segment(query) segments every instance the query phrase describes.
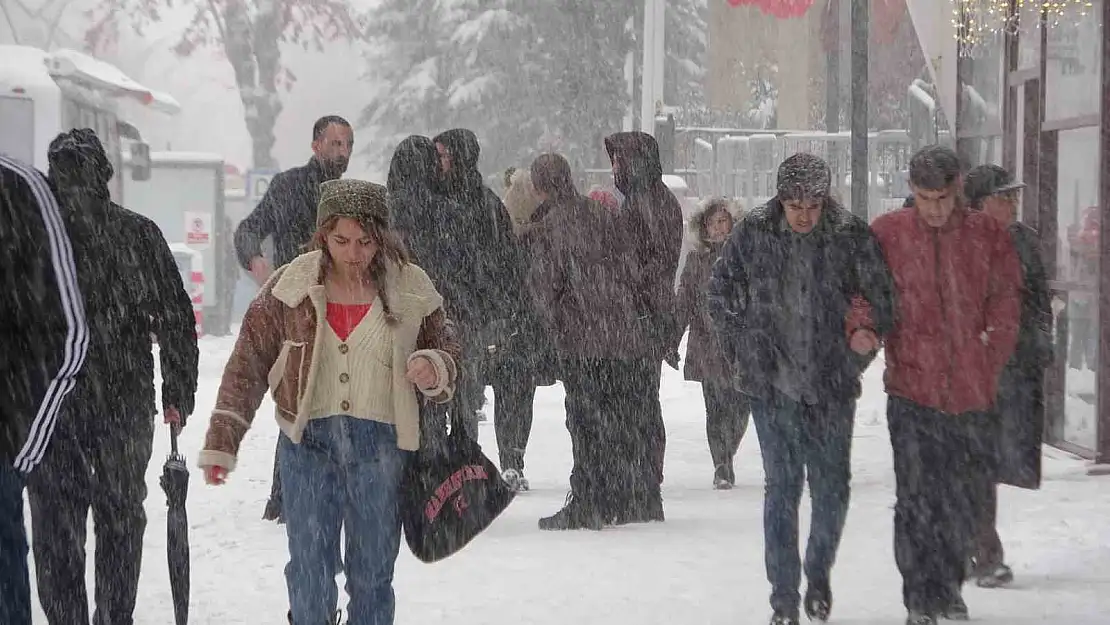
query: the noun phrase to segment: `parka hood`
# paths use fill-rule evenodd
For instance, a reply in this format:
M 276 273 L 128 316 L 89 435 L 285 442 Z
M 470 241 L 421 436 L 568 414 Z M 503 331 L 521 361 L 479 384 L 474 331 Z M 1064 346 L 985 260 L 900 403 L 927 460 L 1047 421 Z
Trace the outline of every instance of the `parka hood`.
M 627 195 L 634 189 L 648 187 L 655 183 L 662 183 L 663 170 L 657 141 L 651 135 L 641 132 L 620 132 L 609 136 L 603 141 L 610 160 L 617 168 L 614 177 L 615 186 L 623 193 Z
M 451 129 L 438 135 L 433 139 L 434 143 L 443 145 L 452 158 L 453 166 L 450 172 L 446 172 L 447 190 L 449 195 L 459 197 L 482 198 L 484 182 L 477 166 L 480 155 L 480 147 L 476 134 L 467 129 Z
M 417 135 L 412 135 L 403 140 L 395 149 L 391 160 L 387 177 L 387 188 L 390 193 L 397 193 L 405 190 L 436 189 L 441 185 L 437 161 L 438 157 L 434 143 L 430 138 Z
M 706 221 L 716 204 L 719 200 L 710 199 L 702 203 L 696 212 L 691 215 L 687 227 L 689 240 L 695 249 L 709 249 L 724 244 L 714 244 L 707 241 Z M 733 220 L 733 229 L 743 216 L 742 207 L 738 201 L 728 200 L 725 208 Z
M 48 146 L 49 179 L 59 188 L 71 188 L 78 187 L 104 198 L 109 197 L 108 184 L 114 174 L 114 170 L 101 142 L 93 130 L 86 128 L 60 133 Z

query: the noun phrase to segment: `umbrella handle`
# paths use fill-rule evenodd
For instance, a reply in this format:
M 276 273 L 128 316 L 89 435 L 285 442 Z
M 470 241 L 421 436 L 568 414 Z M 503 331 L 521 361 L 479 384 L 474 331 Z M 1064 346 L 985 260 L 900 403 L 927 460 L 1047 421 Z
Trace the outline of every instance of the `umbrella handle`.
M 178 448 L 178 428 L 177 424 L 171 423 L 169 428 L 170 432 L 171 449 L 171 453 L 174 457 L 179 455 Z

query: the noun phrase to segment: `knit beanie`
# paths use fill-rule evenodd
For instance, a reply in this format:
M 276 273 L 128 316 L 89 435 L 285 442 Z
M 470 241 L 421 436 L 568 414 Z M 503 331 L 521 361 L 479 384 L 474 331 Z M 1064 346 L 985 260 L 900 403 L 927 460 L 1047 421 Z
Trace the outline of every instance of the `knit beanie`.
M 778 169 L 777 176 L 777 196 L 780 201 L 808 199 L 823 199 L 829 196 L 831 183 L 831 177 L 829 167 L 823 159 L 808 153 L 796 153 L 783 161 Z
M 378 184 L 356 179 L 338 179 L 321 182 L 320 193 L 317 211 L 317 228 L 330 218 L 336 216 L 348 217 L 354 219 L 374 219 L 384 223 L 388 223 L 387 193 L 386 188 Z

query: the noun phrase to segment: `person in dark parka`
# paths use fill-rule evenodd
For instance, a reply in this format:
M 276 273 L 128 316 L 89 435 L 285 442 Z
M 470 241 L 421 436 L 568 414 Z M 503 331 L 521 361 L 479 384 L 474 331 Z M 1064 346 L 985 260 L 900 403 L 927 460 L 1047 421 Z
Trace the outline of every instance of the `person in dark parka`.
M 566 421 L 572 444 L 571 494 L 562 510 L 539 520 L 541 530 L 600 529 L 604 524 L 629 522 L 637 501 L 658 500 L 658 477 L 652 464 L 645 461 L 641 422 L 651 417 L 650 405 L 653 401 L 652 354 L 657 349 L 635 309 L 628 305 L 639 285 L 633 280 L 637 259 L 633 246 L 618 226 L 616 217 L 597 203 L 581 195 L 575 187 L 568 162 L 557 154 L 540 155 L 531 166 L 531 175 L 542 202 L 529 221 L 526 238 L 533 260 L 530 266 L 529 284 L 559 357 L 559 375 L 566 390 Z
M 705 405 L 707 438 L 714 467 L 713 487 L 720 490 L 732 489 L 736 481 L 733 460 L 748 425 L 750 410 L 749 398 L 734 386 L 717 334 L 713 330 L 708 311 L 707 288 L 712 269 L 734 225 L 729 199 L 718 198 L 709 201 L 706 207 L 691 217 L 690 228 L 696 238 L 697 247 L 688 253 L 679 286 L 677 300 L 677 334 L 673 342 L 677 346 L 688 325 L 689 331 L 684 370 L 685 380 L 701 382 Z
M 1041 477 L 1041 448 L 1044 426 L 1044 393 L 1045 371 L 1052 358 L 1051 326 L 1052 322 L 1051 299 L 1038 234 L 1034 229 L 1016 219 L 1020 190 L 1026 185 L 1015 181 L 1008 171 L 996 165 L 983 165 L 971 170 L 965 177 L 963 189 L 970 209 L 982 211 L 1004 223 L 1009 231 L 1022 268 L 1023 278 L 1021 316 L 1017 345 L 1001 374 L 995 408 L 996 418 L 994 435 L 996 439 L 995 477 L 997 482 L 1028 489 L 1039 489 Z M 973 576 L 980 587 L 995 587 L 1009 584 L 1013 578 L 1012 570 L 1004 562 L 1004 551 L 996 528 L 997 506 L 997 486 L 992 484 L 980 502 L 974 559 Z
M 642 434 L 647 445 L 647 454 L 656 471 L 658 480 L 662 484 L 666 441 L 665 427 L 658 396 L 662 361 L 666 361 L 677 369 L 677 357 L 670 342 L 675 332 L 675 287 L 681 252 L 684 228 L 681 207 L 671 191 L 662 180 L 663 169 L 658 144 L 652 136 L 641 132 L 622 132 L 611 135 L 603 141 L 613 169 L 614 185 L 626 197 L 618 215 L 619 229 L 630 241 L 636 254 L 638 271 L 634 278 L 638 284 L 633 305 L 641 318 L 654 349 L 649 358 L 653 363 L 654 398 L 650 418 L 644 421 L 645 430 Z M 632 512 L 636 520 L 663 520 L 661 500 L 644 502 L 647 508 Z
M 831 574 L 850 503 L 851 449 L 856 402 L 862 391 L 860 377 L 878 349 L 880 339 L 891 332 L 894 322 L 894 283 L 876 238 L 865 221 L 845 210 L 829 194 L 831 176 L 827 164 L 816 156 L 800 153 L 787 158 L 778 168 L 776 197 L 747 215 L 733 231 L 713 269 L 708 288 L 709 312 L 740 387 L 752 397 L 752 412 L 762 452 L 765 477 L 764 524 L 767 578 L 771 585 L 772 625 L 797 625 L 800 599 L 799 586 L 803 565 L 799 557 L 799 503 L 807 478 L 812 501 L 812 517 L 804 567 L 808 585 L 803 604 L 808 617 L 826 621 L 832 606 Z M 869 319 L 852 327 L 851 317 L 857 297 L 866 301 L 872 310 Z
M 0 413 L 0 622 L 9 625 L 31 625 L 31 600 L 23 493 L 27 475 L 36 469 L 50 445 L 61 408 L 67 403 L 87 355 L 89 336 L 71 241 L 53 192 L 46 178 L 31 166 L 0 154 L 0 280 L 6 296 L 0 299 Z
M 451 129 L 434 137 L 447 196 L 461 206 L 448 226 L 453 243 L 445 253 L 444 264 L 468 264 L 473 272 L 468 288 L 470 309 L 451 311 L 465 336 L 463 371 L 457 399 L 468 404 L 463 413 L 475 414 L 480 406 L 485 383 L 493 387 L 495 398 L 495 427 L 498 431 L 502 470 L 510 485 L 524 490 L 529 486 L 523 475 L 523 459 L 532 421 L 535 390 L 543 376 L 543 363 L 547 357 L 538 340 L 539 325 L 525 284 L 528 262 L 522 245 L 514 234 L 509 215 L 497 194 L 486 186 L 478 169 L 480 147 L 475 133 L 466 129 Z
M 179 428 L 193 410 L 198 371 L 198 352 L 194 314 L 176 262 L 160 230 L 151 220 L 112 203 L 107 185 L 114 172 L 94 131 L 80 128 L 57 136 L 49 145 L 50 176 L 63 207 L 78 263 L 77 272 L 91 337 L 84 370 L 58 422 L 53 445 L 28 481 L 38 593 L 43 610 L 50 625 L 89 623 L 85 576 L 86 519 L 91 506 L 95 530 L 96 609 L 92 621 L 95 625 L 131 625 L 139 579 L 145 526 L 146 470 L 152 451 L 156 408 L 151 336 L 157 337 L 161 366 L 161 407 L 166 421 Z

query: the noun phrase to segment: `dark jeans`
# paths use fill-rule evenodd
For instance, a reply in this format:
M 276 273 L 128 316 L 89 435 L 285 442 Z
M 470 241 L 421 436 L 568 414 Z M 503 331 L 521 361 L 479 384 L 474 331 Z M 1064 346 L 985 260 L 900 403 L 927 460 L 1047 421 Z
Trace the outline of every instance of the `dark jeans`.
M 731 483 L 736 483 L 733 459 L 747 428 L 751 409 L 749 397 L 729 385 L 707 381 L 702 384 L 703 395 L 707 417 L 706 424 L 707 438 L 716 478 L 724 479 Z
M 152 452 L 153 415 L 141 415 L 121 423 L 104 414 L 75 414 L 62 417 L 44 461 L 28 479 L 38 594 L 44 612 L 50 625 L 69 625 L 89 623 L 85 570 L 86 522 L 91 507 L 95 533 L 95 605 L 93 625 L 131 625 L 142 563 L 144 533 L 147 521 L 144 507 L 147 491 L 145 476 Z
M 514 469 L 523 473 L 525 452 L 529 440 L 533 421 L 536 386 L 530 375 L 526 376 L 508 376 L 506 380 L 493 379 L 493 388 L 495 396 L 494 415 L 496 436 L 501 470 Z
M 811 584 L 828 586 L 849 506 L 851 471 L 851 450 L 855 409 L 855 400 L 830 400 L 817 406 L 799 403 L 774 390 L 768 397 L 751 399 L 752 412 L 762 453 L 765 476 L 764 521 L 766 567 L 768 579 L 772 586 L 771 607 L 778 612 L 798 614 L 800 600 L 799 586 L 802 567 L 799 556 L 799 507 L 805 480 L 809 483 L 812 506 L 812 516 L 804 566 L 806 576 Z
M 562 363 L 567 425 L 572 444 L 573 467 L 570 480 L 573 495 L 608 519 L 645 505 L 648 499 L 659 496 L 659 484 L 655 467 L 648 457 L 649 441 L 645 438 L 643 422 L 651 418 L 653 398 L 656 403 L 659 396 L 653 394 L 652 367 L 647 361 L 580 358 L 570 358 Z
M 24 478 L 15 468 L 3 462 L 0 466 L 0 623 L 7 625 L 31 625 L 31 601 L 27 558 L 28 546 L 23 514 L 24 504 L 23 500 Z
M 991 482 L 990 456 L 980 434 L 991 417 L 988 413 L 970 412 L 957 415 L 948 414 L 890 395 L 887 405 L 887 416 L 893 452 L 896 486 L 894 541 L 896 562 L 903 578 L 903 598 L 907 610 L 938 614 L 955 598 L 965 580 L 968 559 L 974 548 L 976 508 L 986 498 Z
M 341 416 L 310 420 L 300 444 L 294 444 L 285 434 L 280 435 L 279 456 L 283 478 L 289 487 L 283 501 L 290 558 L 285 570 L 293 625 L 320 625 L 333 622 L 339 594 L 335 579 L 341 568 L 345 572 L 349 625 L 393 625 L 396 601 L 392 584 L 401 535 L 398 492 L 409 453 L 397 448 L 396 428 L 389 424 Z M 345 541 L 343 560 L 339 560 L 341 530 Z

